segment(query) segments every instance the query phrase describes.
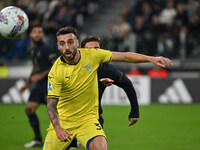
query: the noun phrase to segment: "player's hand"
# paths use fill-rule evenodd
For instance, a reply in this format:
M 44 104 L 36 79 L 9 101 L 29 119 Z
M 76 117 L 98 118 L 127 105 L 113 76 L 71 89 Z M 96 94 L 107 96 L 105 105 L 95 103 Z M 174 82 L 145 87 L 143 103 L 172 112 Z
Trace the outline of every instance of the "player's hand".
M 161 56 L 159 57 L 154 57 L 150 60 L 154 65 L 165 68 L 166 67 L 168 67 L 172 65 L 172 61 L 169 59 Z
M 109 78 L 103 78 L 99 80 L 101 81 L 100 82 L 105 86 L 111 86 L 114 81 L 115 80 L 113 80 Z
M 135 124 L 138 120 L 140 118 L 129 118 L 130 123 L 129 126 L 131 126 Z
M 19 94 L 23 94 L 23 93 L 26 89 L 28 86 L 26 83 L 21 87 L 19 92 L 21 93 Z
M 42 79 L 42 76 L 39 74 L 35 74 L 31 77 L 31 81 L 34 82 L 38 81 Z
M 63 127 L 57 126 L 55 129 L 56 134 L 58 139 L 62 142 L 66 142 L 72 139 L 71 138 L 70 136 L 73 134 L 71 133 L 65 129 L 61 128 Z

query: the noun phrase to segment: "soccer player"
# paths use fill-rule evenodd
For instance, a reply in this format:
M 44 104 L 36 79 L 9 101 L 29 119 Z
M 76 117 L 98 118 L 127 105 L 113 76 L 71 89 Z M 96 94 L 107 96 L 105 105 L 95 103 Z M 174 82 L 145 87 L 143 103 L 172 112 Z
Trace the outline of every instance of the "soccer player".
M 75 30 L 70 27 L 65 27 L 58 30 L 57 35 L 57 42 L 58 48 L 62 55 L 62 56 L 57 59 L 50 71 L 48 77 L 47 111 L 51 122 L 49 128 L 48 128 L 43 150 L 64 150 L 75 137 L 83 146 L 90 150 L 107 150 L 106 136 L 98 120 L 98 87 L 97 70 L 100 64 L 112 61 L 121 61 L 134 63 L 149 62 L 161 67 L 165 67 L 171 65 L 171 60 L 163 57 L 154 57 L 133 53 L 126 53 L 112 52 L 100 49 L 94 49 L 78 48 L 79 44 Z
M 30 37 L 33 42 L 33 47 L 31 51 L 31 55 L 33 63 L 33 66 L 32 71 L 30 77 L 26 80 L 25 84 L 21 87 L 20 91 L 21 95 L 29 85 L 31 82 L 35 82 L 35 86 L 32 90 L 25 110 L 26 115 L 28 116 L 29 122 L 34 132 L 35 136 L 33 140 L 29 142 L 24 145 L 25 148 L 30 148 L 36 146 L 43 145 L 43 143 L 40 131 L 39 122 L 36 112 L 36 110 L 41 103 L 42 103 L 46 104 L 47 86 L 48 73 L 54 62 L 56 58 L 56 55 L 50 47 L 49 47 L 42 41 L 44 37 L 44 32 L 42 26 L 38 25 L 34 25 L 36 26 L 33 26 L 30 32 Z
M 107 86 L 111 85 L 112 83 L 119 87 L 121 87 L 125 92 L 128 97 L 129 100 L 131 105 L 131 110 L 128 117 L 130 122 L 129 126 L 131 126 L 136 123 L 139 118 L 139 110 L 137 98 L 136 93 L 131 81 L 130 80 L 126 75 L 121 72 L 118 68 L 111 64 L 107 63 L 103 63 L 102 65 L 101 63 L 97 71 L 98 78 L 99 102 L 99 120 L 98 120 L 103 128 L 104 120 L 102 116 L 103 111 L 101 106 L 101 102 L 102 96 Z M 88 36 L 82 40 L 81 43 L 81 47 L 84 48 L 91 48 L 100 49 L 102 45 L 101 39 L 99 37 L 95 36 Z M 70 145 L 72 147 L 78 147 L 79 145 L 75 139 Z

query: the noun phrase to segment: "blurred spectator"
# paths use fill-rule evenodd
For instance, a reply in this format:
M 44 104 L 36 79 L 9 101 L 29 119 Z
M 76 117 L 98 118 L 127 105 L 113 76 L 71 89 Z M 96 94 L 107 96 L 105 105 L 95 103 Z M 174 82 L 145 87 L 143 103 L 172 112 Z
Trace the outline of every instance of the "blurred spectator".
M 12 42 L 12 40 L 9 40 L 5 38 L 0 35 L 0 59 L 4 59 L 5 56 L 11 48 Z
M 19 60 L 23 60 L 25 57 L 27 53 L 28 45 L 29 47 L 30 41 L 29 36 L 25 36 L 27 35 L 25 34 L 20 38 L 12 41 L 12 46 L 11 50 L 7 53 L 6 58 L 8 60 L 12 60 L 14 58 L 18 58 Z
M 125 20 L 124 16 L 120 16 L 118 19 L 118 20 L 117 24 L 112 25 L 110 30 L 109 31 L 111 36 L 112 37 L 108 39 L 112 41 L 115 43 L 116 43 L 116 46 L 110 48 L 114 50 L 117 51 L 124 52 L 131 51 L 135 51 L 135 45 L 136 39 L 135 34 L 131 33 L 131 26 Z M 111 42 L 107 41 L 106 44 L 106 45 L 109 44 Z M 110 49 L 109 45 L 107 46 L 107 48 L 109 47 Z
M 175 42 L 174 54 L 175 58 L 178 58 L 185 59 L 186 57 L 190 57 L 192 53 L 193 48 L 194 48 L 193 44 L 193 40 L 191 36 L 189 35 L 188 30 L 186 26 L 182 26 L 180 29 L 180 30 L 175 37 L 176 37 Z
M 40 15 L 46 14 L 44 13 L 46 12 L 48 5 L 48 1 L 46 0 L 42 0 L 38 1 L 36 6 L 38 10 L 37 14 Z
M 71 17 L 69 13 L 66 11 L 68 11 L 67 8 L 68 10 L 67 6 L 62 6 L 54 16 L 54 20 L 59 26 L 60 27 L 66 26 L 70 23 L 71 19 Z
M 185 25 L 186 27 L 189 23 L 188 17 L 187 13 L 184 9 L 183 3 L 178 3 L 176 6 L 177 10 L 176 21 L 177 25 L 180 26 Z
M 58 28 L 58 26 L 56 22 L 52 19 L 51 19 L 47 22 L 47 26 L 43 29 L 45 29 L 45 42 L 49 44 L 49 46 L 54 48 L 55 46 L 55 50 L 57 45 L 56 40 L 56 35 Z
M 141 38 L 137 40 L 137 44 L 136 46 L 137 52 L 143 54 L 153 56 L 157 54 L 157 41 L 155 37 L 154 37 L 152 32 L 146 31 L 141 37 Z
M 193 17 L 197 12 L 199 8 L 199 2 L 194 0 L 187 0 L 187 2 L 185 6 L 188 16 L 188 17 L 191 23 L 193 20 L 192 19 Z
M 166 6 L 161 12 L 159 18 L 161 23 L 166 24 L 171 24 L 172 23 L 172 19 L 176 16 L 177 12 L 175 8 L 174 9 L 174 4 L 173 0 L 170 0 L 166 1 Z
M 148 2 L 144 2 L 142 5 L 142 10 L 141 14 L 143 18 L 145 23 L 148 23 L 149 22 L 153 12 L 151 7 L 149 3 Z
M 131 77 L 131 75 L 136 76 L 140 76 L 144 74 L 138 69 L 139 68 L 135 65 L 132 65 L 130 71 L 127 72 L 126 75 L 130 75 Z
M 150 23 L 145 26 L 147 26 L 147 30 L 153 33 L 153 35 L 157 42 L 159 36 L 160 36 L 164 33 L 165 29 L 165 26 L 160 23 L 159 20 L 159 16 L 156 14 L 154 14 L 151 19 L 151 22 Z
M 200 37 L 200 18 L 198 14 L 196 14 L 192 17 L 192 21 L 189 26 L 189 30 L 194 38 L 197 39 L 199 39 Z
M 161 10 L 163 9 L 165 5 L 165 1 L 161 0 L 149 0 L 149 2 L 152 8 L 154 14 L 160 14 Z
M 135 14 L 131 7 L 132 6 L 126 5 L 125 5 L 123 9 L 122 15 L 125 19 L 127 23 L 128 22 L 132 27 L 134 24 L 135 19 L 133 18 L 135 18 Z
M 140 35 L 144 32 L 145 28 L 144 20 L 142 16 L 136 16 L 135 19 L 135 23 L 133 27 L 132 28 L 134 33 L 137 33 L 135 34 Z
M 152 68 L 152 69 L 148 71 L 148 76 L 151 78 L 167 78 L 168 76 L 168 71 L 166 69 L 158 67 L 156 67 Z

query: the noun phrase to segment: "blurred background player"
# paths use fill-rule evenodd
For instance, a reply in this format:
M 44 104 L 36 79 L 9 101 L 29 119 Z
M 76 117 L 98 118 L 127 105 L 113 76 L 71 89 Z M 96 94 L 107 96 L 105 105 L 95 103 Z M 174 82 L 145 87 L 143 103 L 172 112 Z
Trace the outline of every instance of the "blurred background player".
M 33 66 L 32 71 L 29 78 L 26 80 L 25 84 L 21 87 L 20 92 L 22 94 L 32 81 L 36 84 L 35 85 L 31 92 L 25 111 L 26 115 L 28 116 L 29 122 L 34 132 L 35 136 L 33 140 L 29 142 L 24 145 L 25 148 L 30 148 L 36 146 L 43 145 L 43 141 L 41 136 L 38 117 L 37 118 L 36 110 L 41 103 L 46 104 L 46 98 L 47 90 L 46 86 L 47 86 L 48 73 L 56 57 L 56 55 L 51 48 L 44 44 L 43 39 L 45 35 L 43 29 L 41 25 L 37 25 L 33 26 L 30 32 L 30 37 L 33 43 L 33 47 L 31 51 L 31 55 L 33 63 Z
M 100 124 L 103 126 L 104 121 L 102 117 L 102 113 L 103 113 L 101 105 L 101 100 L 103 93 L 106 88 L 107 80 L 110 82 L 109 79 L 113 80 L 111 82 L 119 87 L 121 87 L 126 93 L 129 99 L 131 106 L 131 111 L 129 115 L 129 119 L 130 123 L 129 126 L 130 126 L 137 122 L 137 121 L 139 117 L 139 110 L 137 98 L 135 90 L 131 82 L 128 77 L 124 74 L 117 68 L 113 65 L 108 63 L 104 63 L 99 66 L 98 70 L 99 88 L 99 112 L 100 117 L 99 120 Z M 101 39 L 96 36 L 87 36 L 89 37 L 84 38 L 81 43 L 81 47 L 86 48 L 95 48 L 100 49 L 102 44 L 101 43 Z
M 107 86 L 113 83 L 114 84 L 117 86 L 122 88 L 126 93 L 130 102 L 131 108 L 131 110 L 128 117 L 130 122 L 129 126 L 130 126 L 136 123 L 139 118 L 139 108 L 136 93 L 134 88 L 129 78 L 118 69 L 118 68 L 111 64 L 107 63 L 104 63 L 100 65 L 97 72 L 98 76 L 98 81 L 99 101 L 99 122 L 103 128 L 104 120 L 102 116 L 103 111 L 101 105 L 101 100 L 104 92 Z M 100 38 L 96 36 L 88 36 L 82 40 L 81 45 L 82 48 L 94 48 L 98 49 L 102 48 L 102 43 Z M 76 140 L 73 140 L 70 146 L 73 147 L 80 147 L 79 143 L 78 141 L 78 144 Z

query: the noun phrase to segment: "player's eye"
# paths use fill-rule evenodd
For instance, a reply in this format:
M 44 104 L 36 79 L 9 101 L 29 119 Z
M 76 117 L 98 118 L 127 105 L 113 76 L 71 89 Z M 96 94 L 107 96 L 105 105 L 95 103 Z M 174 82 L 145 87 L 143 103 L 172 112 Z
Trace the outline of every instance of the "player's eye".
M 74 41 L 68 41 L 68 45 L 73 45 L 74 43 Z
M 60 45 L 63 46 L 64 46 L 64 42 L 60 42 Z

